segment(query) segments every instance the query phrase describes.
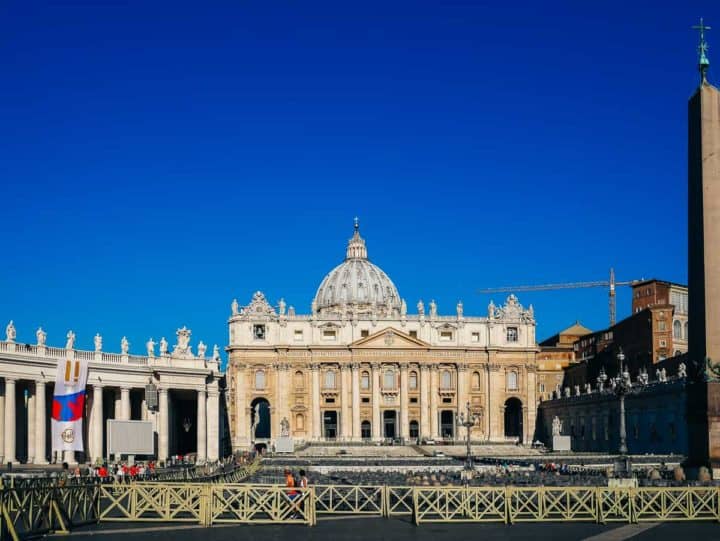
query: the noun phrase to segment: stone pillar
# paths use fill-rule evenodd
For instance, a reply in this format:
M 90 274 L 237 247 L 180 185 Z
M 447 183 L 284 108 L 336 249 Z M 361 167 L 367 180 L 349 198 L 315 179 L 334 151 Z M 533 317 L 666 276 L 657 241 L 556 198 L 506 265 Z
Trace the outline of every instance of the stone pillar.
M 483 420 L 485 437 L 486 441 L 490 441 L 491 437 L 491 414 L 492 410 L 491 391 L 490 383 L 491 377 L 490 366 L 489 364 L 485 366 L 483 381 L 483 386 L 485 399 L 484 416 Z
M 36 395 L 35 397 L 36 390 L 30 386 L 28 389 L 27 416 L 27 463 L 34 463 L 36 453 L 35 449 L 36 443 L 36 433 L 35 429 L 36 413 Z
M 504 441 L 504 405 L 492 391 L 489 395 L 489 406 L 488 411 L 490 426 L 490 440 L 495 441 Z M 489 388 L 497 391 L 505 388 L 505 384 L 501 370 L 501 366 L 497 364 L 491 364 L 489 367 Z
M 103 433 L 104 429 L 103 416 L 103 387 L 97 384 L 93 384 L 93 391 L 92 416 L 92 424 L 90 434 L 92 443 L 91 452 L 91 458 L 93 462 L 103 461 Z
M 158 388 L 159 398 L 159 410 L 158 451 L 158 460 L 167 461 L 169 454 L 169 405 L 168 388 Z
M 380 388 L 381 366 L 377 363 L 373 363 L 372 368 L 372 439 L 377 441 L 382 438 L 380 406 L 381 396 Z
M 317 364 L 311 364 L 312 386 L 312 398 L 311 402 L 312 414 L 312 439 L 316 441 L 320 439 L 321 428 L 320 423 L 321 423 L 320 416 L 320 366 Z
M 459 363 L 457 366 L 457 409 L 455 417 L 456 421 L 456 439 L 464 441 L 468 430 L 464 427 L 457 426 L 457 422 L 460 412 L 466 412 L 466 406 L 468 399 L 468 369 L 467 364 Z
M 4 463 L 8 462 L 17 463 L 16 455 L 16 398 L 15 394 L 16 388 L 16 380 L 11 378 L 5 377 L 5 409 L 4 413 L 5 429 L 5 440 Z
M 524 422 L 524 442 L 527 444 L 532 444 L 532 438 L 534 434 L 536 421 L 537 405 L 537 384 L 536 369 L 534 365 L 528 365 L 526 369 L 527 385 L 527 402 L 524 406 L 525 417 Z
M 425 364 L 420 364 L 420 435 L 421 439 L 430 437 L 430 425 L 429 384 L 429 366 Z
M 5 418 L 4 414 L 5 408 L 5 386 L 4 381 L 0 381 L 0 385 L 3 385 L 2 391 L 4 391 L 0 395 L 0 464 L 4 464 L 5 435 Z
M 120 392 L 121 392 L 120 405 L 120 416 L 117 418 L 120 420 L 130 420 L 131 418 L 130 387 L 121 387 Z
M 204 388 L 197 391 L 197 428 L 196 432 L 197 438 L 197 461 L 200 463 L 204 463 L 207 458 L 207 429 L 208 425 L 206 417 L 206 410 L 207 406 L 206 401 L 206 392 Z
M 352 437 L 352 396 L 350 372 L 350 365 L 344 363 L 341 367 L 341 380 L 342 384 L 341 403 L 341 433 L 343 441 L 349 441 Z
M 231 427 L 235 437 L 234 449 L 241 449 L 247 447 L 251 440 L 248 433 L 249 429 L 249 425 L 247 422 L 247 409 L 248 407 L 246 393 L 246 371 L 245 366 L 240 364 L 236 366 L 237 374 L 235 380 L 234 393 L 235 391 L 235 418 L 234 427 Z
M 214 462 L 220 458 L 220 423 L 219 400 L 219 391 L 216 387 L 208 389 L 207 404 L 207 459 Z
M 434 363 L 431 367 L 430 378 L 430 385 L 429 389 L 430 395 L 430 428 L 431 438 L 435 439 L 439 438 L 438 398 L 438 391 L 439 387 L 438 382 L 438 365 Z
M 352 437 L 353 441 L 361 441 L 360 412 L 360 363 L 353 363 L 352 366 Z
M 44 381 L 36 381 L 35 386 L 36 401 L 35 408 L 35 464 L 47 464 L 47 434 L 46 430 L 47 422 L 46 414 L 47 410 L 46 399 L 46 385 Z
M 409 440 L 409 423 L 408 408 L 409 404 L 408 391 L 408 365 L 404 363 L 400 365 L 400 437 L 405 440 Z

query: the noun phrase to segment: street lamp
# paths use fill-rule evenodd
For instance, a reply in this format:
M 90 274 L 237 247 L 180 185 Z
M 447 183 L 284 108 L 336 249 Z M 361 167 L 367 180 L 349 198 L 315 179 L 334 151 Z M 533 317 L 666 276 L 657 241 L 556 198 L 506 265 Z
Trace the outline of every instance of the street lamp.
M 619 367 L 617 376 L 614 378 L 612 390 L 618 396 L 620 405 L 620 443 L 619 447 L 620 461 L 618 469 L 627 473 L 630 469 L 629 461 L 627 455 L 628 451 L 627 444 L 626 421 L 625 408 L 625 395 L 629 393 L 632 387 L 631 377 L 624 364 L 625 356 L 621 348 L 617 355 Z
M 471 428 L 476 425 L 479 419 L 479 415 L 471 411 L 470 402 L 468 401 L 465 408 L 466 412 L 460 411 L 457 422 L 458 427 L 466 427 L 466 455 L 465 470 L 469 471 L 473 470 L 471 447 L 470 439 L 471 435 Z

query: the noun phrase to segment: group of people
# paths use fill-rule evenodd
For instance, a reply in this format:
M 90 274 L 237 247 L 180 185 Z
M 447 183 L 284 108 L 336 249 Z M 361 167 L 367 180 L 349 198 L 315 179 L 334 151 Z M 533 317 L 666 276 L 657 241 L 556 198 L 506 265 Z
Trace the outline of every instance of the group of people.
M 152 460 L 147 463 L 137 463 L 129 465 L 126 462 L 109 464 L 105 463 L 98 465 L 89 465 L 87 470 L 85 476 L 91 478 L 99 479 L 103 482 L 108 482 L 112 481 L 121 482 L 125 480 L 147 480 L 153 478 L 155 474 L 155 464 Z M 83 477 L 83 473 L 78 465 L 74 470 L 70 470 L 68 463 L 63 463 L 62 468 L 61 478 L 66 479 Z

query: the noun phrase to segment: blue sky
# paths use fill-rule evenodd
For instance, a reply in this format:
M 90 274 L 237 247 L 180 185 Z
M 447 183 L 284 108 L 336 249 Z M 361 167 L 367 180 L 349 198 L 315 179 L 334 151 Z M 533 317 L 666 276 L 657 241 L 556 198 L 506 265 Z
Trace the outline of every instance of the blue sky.
M 142 353 L 148 336 L 174 338 L 175 329 L 185 324 L 193 330 L 193 342 L 226 345 L 229 305 L 234 296 L 244 305 L 258 288 L 274 302 L 281 297 L 305 313 L 323 276 L 341 260 L 357 214 L 372 260 L 389 274 L 412 310 L 419 298 L 437 301 L 440 313 L 451 312 L 461 298 L 467 314 L 485 314 L 490 296 L 476 294 L 479 287 L 603 279 L 613 265 L 620 280 L 654 277 L 686 283 L 686 103 L 697 84 L 696 35 L 689 27 L 701 16 L 718 28 L 709 32 L 711 80 L 720 81 L 720 3 L 716 2 L 311 2 L 4 2 L 0 5 L 0 160 L 2 263 L 0 267 L 0 321 L 15 320 L 19 341 L 34 342 L 34 329 L 42 324 L 52 345 L 62 345 L 68 328 L 77 332 L 78 347 L 91 348 L 94 333 L 104 334 L 106 350 L 117 351 L 123 334 L 131 341 L 131 352 Z M 520 294 L 522 304 L 534 303 L 540 339 L 579 319 L 594 330 L 607 325 L 607 292 L 593 289 Z M 629 291 L 619 291 L 618 316 L 629 314 Z

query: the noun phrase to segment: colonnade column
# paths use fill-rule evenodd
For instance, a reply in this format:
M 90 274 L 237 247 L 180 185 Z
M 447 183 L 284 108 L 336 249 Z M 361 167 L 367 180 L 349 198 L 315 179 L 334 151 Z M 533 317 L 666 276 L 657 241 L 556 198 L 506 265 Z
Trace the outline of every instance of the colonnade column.
M 216 387 L 208 389 L 207 395 L 207 459 L 210 461 L 215 461 L 219 459 L 220 449 L 220 429 L 219 398 L 219 390 Z
M 429 366 L 425 364 L 420 364 L 420 411 L 421 415 L 420 422 L 420 438 L 426 438 L 430 437 L 429 406 Z
M 36 433 L 35 428 L 36 404 L 35 389 L 29 387 L 28 391 L 27 410 L 27 463 L 34 463 L 35 456 L 36 452 L 35 447 Z
M 8 462 L 17 463 L 16 455 L 16 427 L 15 423 L 16 417 L 15 391 L 16 387 L 16 380 L 11 378 L 5 377 L 5 388 L 4 431 L 5 436 L 4 457 L 4 463 Z
M 46 385 L 44 381 L 35 381 L 35 388 L 36 399 L 35 408 L 35 457 L 34 464 L 47 464 L 46 451 L 47 444 L 46 435 L 46 427 L 47 423 L 46 416 Z
M 120 412 L 119 420 L 130 420 L 131 418 L 130 387 L 121 387 Z
M 430 391 L 430 433 L 432 439 L 439 439 L 438 420 L 438 410 L 437 406 L 438 392 L 438 365 L 434 363 L 431 367 L 429 393 Z
M 361 441 L 360 415 L 360 363 L 353 363 L 352 366 L 352 439 L 355 441 Z
M 4 415 L 5 407 L 4 382 L 0 381 L 0 383 L 3 387 L 3 393 L 0 393 L 0 464 L 4 462 L 5 434 L 5 419 Z
M 318 364 L 311 364 L 312 388 L 312 398 L 311 402 L 312 412 L 312 439 L 317 441 L 320 437 L 320 389 L 319 372 L 320 368 Z
M 233 445 L 234 449 L 238 449 L 250 443 L 250 438 L 248 438 L 248 430 L 247 415 L 246 411 L 248 406 L 246 403 L 246 370 L 244 364 L 238 364 L 236 367 L 236 376 L 233 390 L 235 394 L 235 420 L 236 440 Z
M 169 405 L 168 388 L 158 388 L 159 398 L 159 417 L 158 440 L 158 459 L 163 461 L 167 460 L 169 452 Z
M 103 387 L 97 384 L 93 384 L 93 391 L 92 416 L 91 437 L 92 444 L 91 451 L 91 458 L 93 462 L 102 461 L 103 457 L 103 431 L 104 427 L 103 418 Z
M 408 394 L 408 365 L 404 363 L 400 365 L 400 437 L 405 440 L 409 440 L 409 424 L 408 407 L 409 403 Z
M 381 426 L 380 403 L 381 398 L 380 385 L 381 367 L 379 363 L 373 363 L 372 368 L 372 439 L 377 440 L 381 439 Z
M 352 399 L 350 365 L 344 363 L 341 367 L 342 395 L 341 400 L 342 407 L 341 414 L 341 429 L 342 439 L 345 441 L 349 441 L 352 436 Z
M 500 365 L 490 363 L 488 367 L 488 412 L 489 439 L 493 441 L 502 439 L 499 422 L 502 417 L 500 413 L 502 405 L 497 402 L 497 398 L 489 390 L 492 389 L 504 389 L 504 384 L 500 379 Z
M 197 455 L 197 461 L 201 463 L 205 462 L 207 458 L 207 424 L 206 414 L 207 402 L 205 389 L 201 389 L 197 391 L 197 429 L 196 433 L 197 443 L 197 447 L 196 451 Z
M 457 409 L 455 418 L 456 422 L 456 439 L 465 440 L 467 433 L 467 429 L 457 425 L 458 416 L 462 411 L 464 415 L 466 411 L 466 405 L 468 401 L 467 377 L 468 371 L 468 365 L 460 362 L 457 366 Z

